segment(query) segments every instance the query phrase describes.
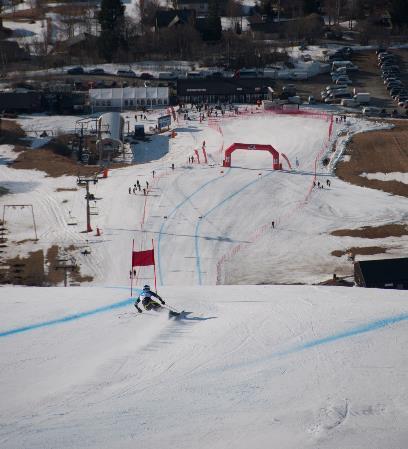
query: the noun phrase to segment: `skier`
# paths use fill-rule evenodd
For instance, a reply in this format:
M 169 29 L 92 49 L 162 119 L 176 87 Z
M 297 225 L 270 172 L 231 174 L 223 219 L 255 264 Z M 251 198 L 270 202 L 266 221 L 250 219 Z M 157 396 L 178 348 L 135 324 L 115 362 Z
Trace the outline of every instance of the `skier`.
M 157 298 L 163 306 L 166 302 L 156 293 L 151 290 L 149 285 L 145 285 L 142 291 L 139 296 L 136 300 L 134 305 L 138 312 L 142 314 L 142 309 L 138 305 L 141 301 L 143 306 L 146 310 L 156 310 L 162 307 L 160 304 L 152 298 Z

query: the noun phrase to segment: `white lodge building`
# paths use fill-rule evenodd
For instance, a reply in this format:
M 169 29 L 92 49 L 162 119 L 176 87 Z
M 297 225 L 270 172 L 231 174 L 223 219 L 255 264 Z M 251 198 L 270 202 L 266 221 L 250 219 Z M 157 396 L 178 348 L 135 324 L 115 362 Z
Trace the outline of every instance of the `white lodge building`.
M 90 89 L 89 92 L 89 99 L 92 112 L 97 111 L 116 111 L 136 109 L 142 107 L 146 107 L 150 108 L 155 107 L 162 107 L 169 104 L 169 87 L 126 87 L 124 88 L 112 88 Z

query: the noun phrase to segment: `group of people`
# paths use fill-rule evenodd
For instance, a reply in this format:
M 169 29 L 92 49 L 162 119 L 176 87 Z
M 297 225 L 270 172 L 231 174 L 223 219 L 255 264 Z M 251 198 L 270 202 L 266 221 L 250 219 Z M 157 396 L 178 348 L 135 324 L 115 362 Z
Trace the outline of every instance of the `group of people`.
M 336 123 L 341 122 L 346 122 L 346 120 L 347 116 L 345 115 L 340 115 L 338 118 L 336 115 L 335 120 Z
M 316 181 L 313 181 L 313 186 L 316 187 L 316 184 L 318 188 L 324 189 L 324 184 L 323 182 L 317 181 L 317 184 Z M 327 187 L 331 187 L 331 183 L 330 179 L 326 179 L 326 185 Z
M 129 187 L 128 190 L 129 194 L 136 194 L 138 190 L 139 192 L 143 190 L 143 194 L 146 195 L 149 187 L 149 183 L 146 179 L 146 187 L 142 188 L 140 183 L 138 179 L 134 185 Z

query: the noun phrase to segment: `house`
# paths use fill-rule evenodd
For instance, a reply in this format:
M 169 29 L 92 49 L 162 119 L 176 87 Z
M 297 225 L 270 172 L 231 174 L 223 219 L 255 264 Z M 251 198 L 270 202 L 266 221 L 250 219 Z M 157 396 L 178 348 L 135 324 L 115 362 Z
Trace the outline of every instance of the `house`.
M 5 64 L 12 62 L 16 62 L 29 59 L 30 57 L 29 52 L 19 46 L 17 42 L 14 41 L 0 40 L 0 63 Z
M 408 258 L 398 258 L 392 259 L 369 260 L 356 262 L 354 265 L 354 275 L 356 284 L 361 287 L 373 288 L 396 289 L 408 289 Z
M 89 92 L 89 100 L 91 111 L 110 111 L 133 110 L 145 107 L 161 107 L 169 105 L 169 87 L 126 87 L 124 88 L 112 88 L 90 89 Z
M 273 80 L 266 78 L 217 78 L 215 79 L 179 79 L 177 82 L 177 97 L 179 102 L 186 103 L 243 103 L 255 103 L 256 101 L 266 99 L 268 95 L 268 87 L 273 84 Z
M 67 54 L 71 56 L 85 56 L 94 52 L 97 44 L 97 37 L 89 33 L 83 32 L 68 39 L 64 41 L 57 43 L 53 52 L 53 53 L 58 54 Z
M 171 10 L 163 10 L 159 9 L 156 13 L 155 20 L 155 27 L 156 31 L 161 28 L 170 28 L 179 25 L 184 25 L 190 23 L 194 23 L 195 19 L 195 10 L 186 9 L 178 10 L 179 9 Z
M 208 15 L 208 0 L 176 0 L 176 3 L 177 9 L 181 9 L 194 10 L 196 14 L 197 17 L 207 17 Z
M 16 91 L 0 91 L 0 112 L 6 112 L 19 113 L 24 112 L 28 113 L 39 112 L 43 110 L 43 93 L 38 91 L 14 90 Z

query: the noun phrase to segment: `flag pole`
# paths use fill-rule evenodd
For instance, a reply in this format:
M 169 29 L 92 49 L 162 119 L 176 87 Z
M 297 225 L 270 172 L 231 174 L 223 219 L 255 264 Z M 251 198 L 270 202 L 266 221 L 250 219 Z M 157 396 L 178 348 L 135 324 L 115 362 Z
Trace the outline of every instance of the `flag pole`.
M 131 298 L 133 294 L 133 261 L 134 243 L 134 238 L 132 241 L 132 249 L 131 266 L 130 274 L 131 282 Z
M 154 278 L 155 290 L 157 293 L 157 284 L 156 275 L 156 271 L 155 258 L 154 261 L 154 265 L 153 263 L 154 269 Z M 153 257 L 154 255 L 154 240 L 152 239 Z

